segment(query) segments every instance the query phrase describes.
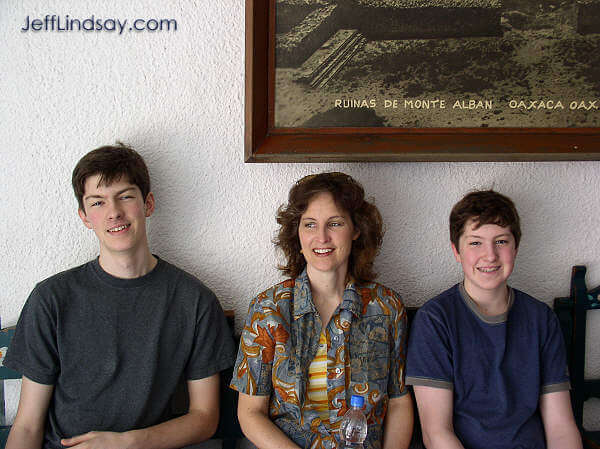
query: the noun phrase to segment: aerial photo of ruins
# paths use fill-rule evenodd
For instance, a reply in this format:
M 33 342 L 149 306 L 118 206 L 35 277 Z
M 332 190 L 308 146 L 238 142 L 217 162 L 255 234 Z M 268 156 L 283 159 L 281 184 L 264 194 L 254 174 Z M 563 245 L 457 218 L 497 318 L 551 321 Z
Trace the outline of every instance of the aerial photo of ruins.
M 276 127 L 286 128 L 357 127 L 444 128 L 449 127 L 528 127 L 539 128 L 600 127 L 600 0 L 275 0 L 276 29 L 274 118 Z

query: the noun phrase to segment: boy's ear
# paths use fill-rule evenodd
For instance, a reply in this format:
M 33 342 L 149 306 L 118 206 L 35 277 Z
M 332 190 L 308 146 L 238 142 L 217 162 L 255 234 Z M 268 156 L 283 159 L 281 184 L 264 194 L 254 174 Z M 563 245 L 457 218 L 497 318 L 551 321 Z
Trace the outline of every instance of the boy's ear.
M 461 263 L 461 258 L 460 254 L 458 250 L 454 244 L 455 243 L 451 243 L 452 250 L 456 261 L 460 263 Z
M 146 217 L 150 217 L 153 213 L 155 209 L 155 200 L 154 196 L 152 192 L 151 193 L 150 191 L 146 197 L 144 206 L 145 208 L 145 215 Z
M 78 211 L 79 216 L 85 226 L 89 229 L 93 229 L 93 225 L 91 224 L 87 218 L 85 211 L 83 209 L 79 208 Z

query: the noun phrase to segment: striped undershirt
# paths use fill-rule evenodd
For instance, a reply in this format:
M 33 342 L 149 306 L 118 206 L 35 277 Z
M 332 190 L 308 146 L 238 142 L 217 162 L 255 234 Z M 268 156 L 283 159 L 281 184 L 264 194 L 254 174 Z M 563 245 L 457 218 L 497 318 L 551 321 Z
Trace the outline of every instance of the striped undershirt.
M 315 357 L 309 367 L 309 378 L 306 404 L 309 408 L 317 411 L 323 423 L 329 424 L 329 408 L 327 390 L 327 368 L 328 364 L 327 349 L 327 341 L 324 329 L 322 331 L 319 340 L 319 347 Z

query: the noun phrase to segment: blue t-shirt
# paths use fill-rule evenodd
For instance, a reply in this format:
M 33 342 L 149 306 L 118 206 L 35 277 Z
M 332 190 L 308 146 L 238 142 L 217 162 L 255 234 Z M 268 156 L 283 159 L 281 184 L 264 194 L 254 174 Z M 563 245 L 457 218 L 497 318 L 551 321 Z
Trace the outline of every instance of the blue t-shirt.
M 455 433 L 466 449 L 538 449 L 546 447 L 544 431 L 539 410 L 540 395 L 569 389 L 565 347 L 557 317 L 547 305 L 516 289 L 510 289 L 508 311 L 498 316 L 483 316 L 460 283 L 427 302 L 418 312 L 410 329 L 406 384 L 450 389 L 454 391 L 453 422 Z

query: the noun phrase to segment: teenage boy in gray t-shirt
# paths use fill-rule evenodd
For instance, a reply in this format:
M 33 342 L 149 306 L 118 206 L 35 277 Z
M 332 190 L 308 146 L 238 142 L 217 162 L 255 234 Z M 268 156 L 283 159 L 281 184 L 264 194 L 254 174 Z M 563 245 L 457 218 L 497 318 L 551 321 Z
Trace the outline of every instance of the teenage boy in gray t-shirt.
M 96 149 L 84 156 L 75 167 L 72 180 L 82 222 L 97 235 L 100 247 L 100 257 L 83 265 L 58 274 L 38 284 L 24 306 L 4 364 L 22 373 L 23 379 L 18 412 L 7 443 L 7 449 L 28 448 L 59 449 L 65 447 L 86 449 L 157 448 L 176 448 L 199 442 L 212 436 L 218 423 L 219 372 L 233 365 L 234 347 L 222 310 L 214 294 L 196 278 L 151 254 L 146 233 L 146 219 L 152 215 L 155 205 L 147 168 L 141 156 L 131 148 L 120 144 Z M 181 380 L 186 380 L 189 396 L 189 411 L 182 416 L 174 418 L 170 402 Z

